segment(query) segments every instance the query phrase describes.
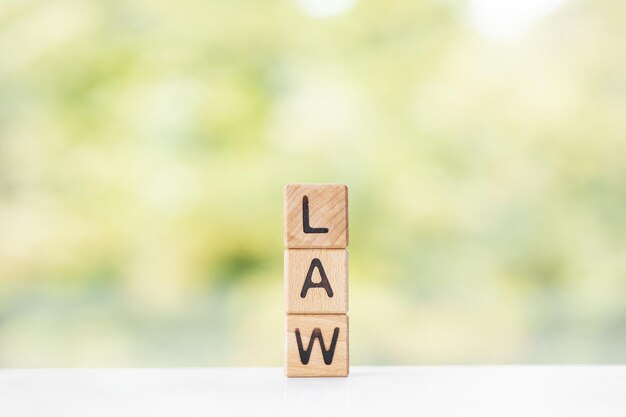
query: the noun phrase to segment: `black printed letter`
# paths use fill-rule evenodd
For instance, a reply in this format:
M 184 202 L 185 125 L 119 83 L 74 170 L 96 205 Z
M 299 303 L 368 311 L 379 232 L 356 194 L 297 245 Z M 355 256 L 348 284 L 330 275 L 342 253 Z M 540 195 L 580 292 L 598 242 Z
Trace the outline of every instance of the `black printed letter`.
M 314 258 L 311 263 L 304 282 L 303 287 L 301 291 L 301 298 L 305 298 L 309 288 L 324 288 L 326 291 L 328 296 L 332 298 L 333 296 L 333 291 L 329 282 L 326 274 L 321 262 L 319 258 Z M 318 269 L 322 280 L 318 283 L 313 283 L 312 278 L 313 272 L 316 267 Z
M 304 233 L 328 233 L 328 228 L 314 228 L 310 227 L 309 218 L 309 204 L 307 196 L 303 196 L 303 225 Z
M 311 335 L 307 349 L 304 349 L 299 328 L 296 328 L 295 331 L 301 363 L 305 365 L 309 363 L 310 358 L 314 342 L 316 338 L 318 339 L 324 360 L 324 364 L 328 365 L 332 364 L 335 349 L 339 333 L 339 329 L 337 326 L 334 330 L 330 348 L 326 350 L 320 328 L 314 328 Z

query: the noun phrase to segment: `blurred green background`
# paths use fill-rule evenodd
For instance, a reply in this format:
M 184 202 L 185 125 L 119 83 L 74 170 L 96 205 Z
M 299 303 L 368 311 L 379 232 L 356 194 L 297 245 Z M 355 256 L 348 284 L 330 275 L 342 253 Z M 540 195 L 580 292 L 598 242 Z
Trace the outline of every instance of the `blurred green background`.
M 343 182 L 350 187 L 351 358 L 354 365 L 493 363 L 603 363 L 626 362 L 626 5 L 618 0 L 432 0 L 428 1 L 284 0 L 273 1 L 7 0 L 0 3 L 0 366 L 281 366 L 283 350 L 282 251 L 283 185 L 290 182 Z

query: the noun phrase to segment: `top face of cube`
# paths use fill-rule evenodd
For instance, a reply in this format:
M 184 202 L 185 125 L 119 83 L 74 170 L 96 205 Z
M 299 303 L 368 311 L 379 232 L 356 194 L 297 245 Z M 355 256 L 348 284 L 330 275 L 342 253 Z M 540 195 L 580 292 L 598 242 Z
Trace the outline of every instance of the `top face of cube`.
M 330 184 L 288 184 L 284 188 L 285 226 L 284 244 L 288 248 L 346 248 L 348 244 L 348 227 L 347 186 Z

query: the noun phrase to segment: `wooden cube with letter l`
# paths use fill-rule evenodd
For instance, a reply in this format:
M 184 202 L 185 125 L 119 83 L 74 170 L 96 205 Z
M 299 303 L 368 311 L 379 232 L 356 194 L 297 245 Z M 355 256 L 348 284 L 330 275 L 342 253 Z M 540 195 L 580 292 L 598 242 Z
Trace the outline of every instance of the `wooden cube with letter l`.
M 288 184 L 284 190 L 285 226 L 285 248 L 346 248 L 348 244 L 348 199 L 347 186 L 332 184 Z

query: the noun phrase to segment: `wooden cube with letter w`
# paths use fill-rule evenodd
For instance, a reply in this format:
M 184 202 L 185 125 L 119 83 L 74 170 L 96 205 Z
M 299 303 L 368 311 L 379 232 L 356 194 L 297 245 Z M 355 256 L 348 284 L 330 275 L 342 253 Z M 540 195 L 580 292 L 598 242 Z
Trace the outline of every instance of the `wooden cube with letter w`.
M 285 372 L 288 377 L 347 376 L 349 372 L 348 291 L 348 222 L 347 189 L 346 185 L 316 184 L 294 184 L 285 186 L 285 304 L 287 312 L 285 334 Z
M 285 366 L 287 377 L 312 377 L 347 376 L 349 365 L 348 330 L 348 318 L 347 314 L 329 315 L 290 315 L 286 318 L 286 339 Z

